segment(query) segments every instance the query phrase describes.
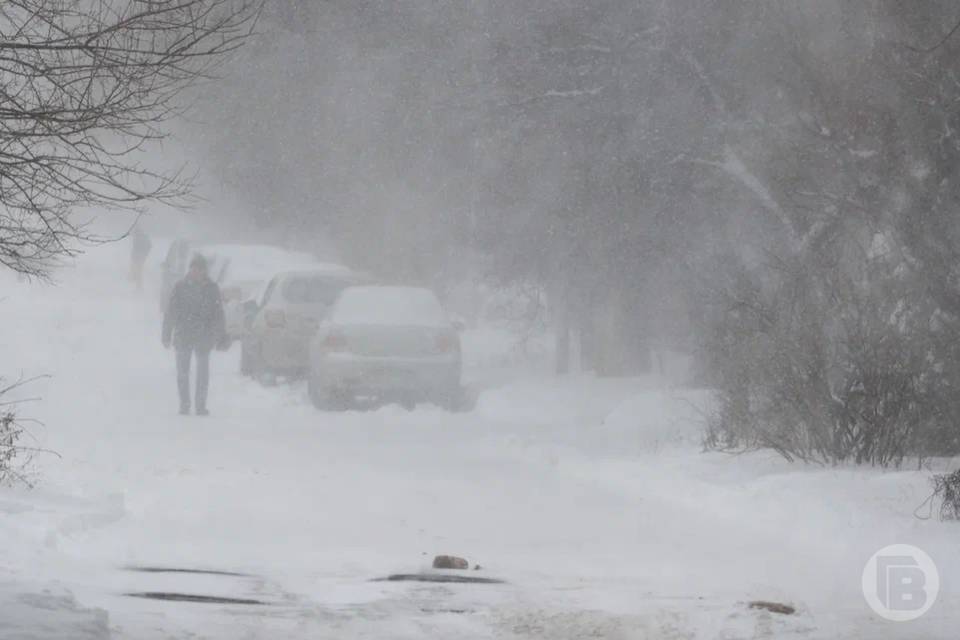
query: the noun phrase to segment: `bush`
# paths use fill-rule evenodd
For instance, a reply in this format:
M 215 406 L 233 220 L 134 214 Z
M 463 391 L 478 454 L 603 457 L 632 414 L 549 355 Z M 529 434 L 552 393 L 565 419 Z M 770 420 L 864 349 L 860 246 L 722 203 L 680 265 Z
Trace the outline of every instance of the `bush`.
M 13 392 L 34 380 L 22 378 L 12 384 L 0 388 L 0 486 L 8 486 L 19 483 L 31 486 L 26 470 L 32 459 L 32 455 L 37 452 L 54 453 L 34 447 L 25 447 L 18 444 L 27 432 L 24 427 L 24 420 L 18 416 L 16 409 L 25 400 L 7 399 Z
M 960 469 L 950 474 L 933 476 L 934 492 L 930 499 L 939 499 L 941 502 L 940 515 L 940 520 L 960 520 Z
M 14 412 L 8 411 L 0 415 L 0 485 L 8 485 L 24 479 L 21 472 L 22 466 L 18 458 L 23 451 L 16 445 L 24 431 L 17 421 Z
M 884 466 L 901 464 L 906 456 L 954 455 L 960 450 L 956 426 L 960 408 L 957 346 L 960 342 L 959 322 L 925 298 L 924 290 L 901 265 L 880 257 L 865 255 L 860 260 L 816 261 L 807 256 L 750 271 L 740 266 L 727 276 L 720 303 L 705 320 L 703 351 L 720 402 L 706 432 L 705 446 L 723 451 L 770 447 L 788 459 L 827 463 L 851 462 Z

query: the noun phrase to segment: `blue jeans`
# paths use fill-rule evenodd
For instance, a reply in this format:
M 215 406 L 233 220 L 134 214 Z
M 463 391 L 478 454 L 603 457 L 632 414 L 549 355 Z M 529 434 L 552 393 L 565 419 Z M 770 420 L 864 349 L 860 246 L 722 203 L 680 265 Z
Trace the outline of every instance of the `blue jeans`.
M 196 378 L 195 405 L 198 411 L 206 409 L 206 405 L 209 382 L 209 362 L 210 350 L 196 347 L 178 347 L 176 351 L 177 377 L 181 411 L 189 411 L 191 405 L 190 390 L 191 355 L 196 354 Z

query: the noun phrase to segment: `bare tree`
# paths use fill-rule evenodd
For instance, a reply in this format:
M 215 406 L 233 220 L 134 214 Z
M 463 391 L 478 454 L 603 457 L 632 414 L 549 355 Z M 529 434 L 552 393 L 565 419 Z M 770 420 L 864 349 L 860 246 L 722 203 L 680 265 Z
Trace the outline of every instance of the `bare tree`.
M 184 91 L 213 76 L 218 65 L 252 33 L 263 0 L 4 0 L 0 5 L 0 264 L 31 277 L 46 277 L 59 258 L 73 254 L 81 243 L 98 240 L 73 214 L 83 207 L 134 209 L 148 201 L 177 202 L 188 193 L 191 182 L 180 174 L 159 172 L 140 161 L 146 148 L 168 136 L 162 125 L 181 110 Z

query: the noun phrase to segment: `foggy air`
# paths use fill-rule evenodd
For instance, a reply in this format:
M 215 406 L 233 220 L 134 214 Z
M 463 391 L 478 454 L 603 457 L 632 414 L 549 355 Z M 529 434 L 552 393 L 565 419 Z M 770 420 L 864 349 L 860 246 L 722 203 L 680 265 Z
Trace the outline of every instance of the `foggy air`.
M 954 640 L 960 622 L 956 528 L 960 504 L 960 7 L 945 0 L 743 0 L 0 0 L 0 640 L 256 640 L 333 638 L 559 640 Z

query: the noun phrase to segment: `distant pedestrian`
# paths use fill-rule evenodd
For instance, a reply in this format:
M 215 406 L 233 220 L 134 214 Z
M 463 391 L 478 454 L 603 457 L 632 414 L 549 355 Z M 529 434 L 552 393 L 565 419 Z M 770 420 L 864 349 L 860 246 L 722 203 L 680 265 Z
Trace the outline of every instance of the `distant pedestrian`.
M 190 372 L 192 355 L 196 360 L 196 380 L 195 403 L 196 415 L 207 416 L 207 396 L 209 381 L 209 356 L 213 347 L 222 348 L 226 341 L 225 317 L 218 285 L 209 278 L 206 258 L 197 254 L 191 261 L 187 275 L 175 285 L 164 315 L 162 337 L 164 347 L 168 348 L 172 345 L 176 351 L 177 377 L 181 416 L 189 414 L 191 406 L 190 389 Z
M 149 236 L 137 225 L 132 232 L 131 269 L 130 279 L 135 285 L 138 291 L 142 291 L 144 265 L 152 247 Z

